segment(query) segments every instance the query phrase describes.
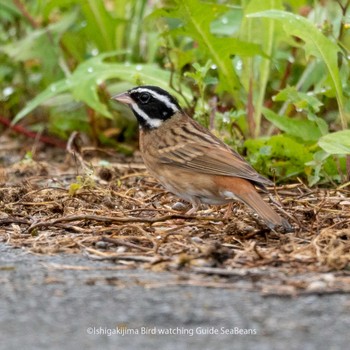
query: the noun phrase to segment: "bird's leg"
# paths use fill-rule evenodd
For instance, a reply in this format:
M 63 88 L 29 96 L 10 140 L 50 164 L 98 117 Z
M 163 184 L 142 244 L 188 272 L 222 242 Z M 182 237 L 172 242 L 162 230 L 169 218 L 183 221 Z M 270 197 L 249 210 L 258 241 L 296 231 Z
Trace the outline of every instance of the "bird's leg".
M 229 219 L 232 214 L 233 201 L 232 203 L 231 201 L 228 205 L 225 213 L 223 219 Z
M 195 200 L 193 200 L 191 201 L 192 207 L 188 212 L 187 210 L 186 215 L 191 215 L 197 212 L 197 211 L 199 207 L 199 202 Z

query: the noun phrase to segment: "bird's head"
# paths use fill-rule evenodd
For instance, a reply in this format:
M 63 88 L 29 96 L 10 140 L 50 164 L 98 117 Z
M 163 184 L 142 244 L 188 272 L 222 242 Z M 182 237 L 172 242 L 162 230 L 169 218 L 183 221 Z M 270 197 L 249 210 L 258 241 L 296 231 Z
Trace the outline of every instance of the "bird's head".
M 156 86 L 138 86 L 111 98 L 125 104 L 129 105 L 137 119 L 142 129 L 152 129 L 157 128 L 166 120 L 170 118 L 176 113 L 181 111 L 181 108 L 176 98 L 171 95 L 166 91 Z

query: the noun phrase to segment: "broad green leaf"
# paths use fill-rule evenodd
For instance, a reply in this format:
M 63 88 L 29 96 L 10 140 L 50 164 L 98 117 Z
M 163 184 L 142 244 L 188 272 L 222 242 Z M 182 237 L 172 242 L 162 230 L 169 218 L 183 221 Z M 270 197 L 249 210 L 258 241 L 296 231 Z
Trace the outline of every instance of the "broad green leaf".
M 294 136 L 301 139 L 305 141 L 317 141 L 322 135 L 322 134 L 318 126 L 315 122 L 308 120 L 303 120 L 281 116 L 266 108 L 263 108 L 263 113 L 266 119 L 273 123 L 276 127 L 285 132 L 289 135 Z
M 95 38 L 94 42 L 97 46 L 101 52 L 108 51 L 115 49 L 115 38 L 116 30 L 115 28 L 116 24 L 111 15 L 106 9 L 104 1 L 88 0 L 75 0 L 80 4 L 86 20 L 87 24 L 85 29 L 88 35 L 92 38 Z M 99 40 L 95 39 L 98 35 Z
M 180 25 L 175 29 L 171 29 L 172 34 L 191 37 L 198 45 L 200 50 L 207 53 L 209 58 L 217 65 L 220 83 L 220 88 L 229 92 L 233 95 L 236 101 L 240 101 L 240 95 L 236 92 L 240 87 L 240 82 L 233 66 L 231 56 L 235 55 L 248 56 L 256 54 L 261 54 L 261 50 L 258 45 L 242 41 L 236 38 L 226 38 L 215 36 L 211 31 L 212 22 L 219 18 L 225 12 L 232 10 L 228 6 L 209 3 L 197 0 L 175 0 L 176 7 L 171 9 L 162 9 L 154 12 L 151 18 L 163 17 L 180 19 Z
M 332 133 L 331 133 L 324 136 L 320 139 L 318 143 L 321 148 L 325 151 L 330 154 L 341 155 L 349 155 L 350 153 L 350 130 L 344 130 Z
M 347 119 L 344 112 L 344 102 L 343 91 L 338 69 L 337 56 L 340 51 L 340 47 L 335 43 L 325 36 L 322 33 L 315 25 L 305 18 L 299 15 L 283 11 L 275 10 L 269 10 L 248 15 L 252 18 L 269 18 L 279 20 L 283 25 L 284 29 L 288 35 L 301 38 L 304 42 L 304 49 L 307 56 L 314 56 L 321 60 L 326 65 L 330 78 L 330 83 L 335 92 L 339 108 L 343 128 L 347 128 Z
M 238 33 L 241 23 L 243 16 L 243 11 L 241 7 L 237 7 L 232 9 L 225 13 L 216 20 L 211 23 L 210 28 L 211 33 L 215 35 L 220 35 L 231 36 Z
M 89 121 L 83 108 L 67 110 L 61 111 L 56 107 L 50 115 L 49 120 L 47 127 L 49 132 L 63 139 L 67 139 L 73 130 L 78 130 L 81 132 L 90 133 L 90 128 Z
M 38 106 L 53 97 L 61 93 L 69 90 L 71 86 L 71 81 L 67 79 L 63 79 L 65 80 L 62 80 L 52 84 L 46 89 L 38 95 L 33 99 L 29 101 L 26 105 L 14 118 L 12 123 L 15 124 L 25 116 L 28 114 Z
M 147 84 L 159 86 L 165 89 L 169 89 L 169 84 L 171 73 L 160 68 L 154 65 L 150 65 L 115 63 L 106 63 L 104 60 L 109 57 L 116 55 L 121 52 L 109 52 L 92 58 L 79 65 L 72 75 L 68 78 L 52 84 L 27 104 L 24 109 L 19 112 L 14 119 L 14 123 L 18 122 L 22 118 L 38 106 L 53 97 L 63 92 L 70 91 L 77 101 L 82 101 L 99 113 L 107 117 L 112 117 L 105 105 L 101 103 L 97 92 L 98 86 L 108 79 L 114 78 L 130 82 L 136 85 Z M 190 99 L 191 95 L 188 89 L 183 88 L 183 92 L 186 98 Z M 173 94 L 182 100 L 182 96 L 172 90 Z
M 306 145 L 285 134 L 273 135 L 272 137 L 264 139 L 248 139 L 244 144 L 247 148 L 249 160 L 254 167 L 265 174 L 271 175 L 275 175 L 279 178 L 290 178 L 305 172 L 305 163 L 312 160 L 312 154 Z

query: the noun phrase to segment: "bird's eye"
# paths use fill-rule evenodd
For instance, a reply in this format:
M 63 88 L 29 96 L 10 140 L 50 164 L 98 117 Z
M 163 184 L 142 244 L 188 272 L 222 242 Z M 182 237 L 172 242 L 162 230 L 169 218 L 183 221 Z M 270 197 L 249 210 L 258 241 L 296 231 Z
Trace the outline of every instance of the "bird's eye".
M 142 93 L 139 97 L 140 102 L 144 104 L 149 102 L 149 101 L 151 97 L 151 95 L 149 93 L 145 92 L 146 93 Z

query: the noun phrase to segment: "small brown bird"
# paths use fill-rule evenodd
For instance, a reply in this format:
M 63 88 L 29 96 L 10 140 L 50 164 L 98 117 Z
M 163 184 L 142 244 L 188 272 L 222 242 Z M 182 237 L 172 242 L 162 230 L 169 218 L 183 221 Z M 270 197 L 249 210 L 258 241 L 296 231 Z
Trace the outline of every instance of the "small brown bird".
M 266 190 L 264 185 L 273 185 L 273 183 L 259 174 L 236 152 L 191 118 L 184 112 L 175 98 L 163 89 L 155 86 L 138 86 L 112 98 L 130 106 L 140 125 L 140 147 L 144 162 L 150 173 L 169 191 L 192 204 L 192 208 L 186 214 L 194 214 L 201 203 L 220 205 L 230 203 L 234 200 L 240 200 L 253 209 L 266 223 L 268 227 L 272 229 L 279 225 L 286 230 L 292 229 L 289 223 L 278 215 L 260 196 L 255 187 Z

